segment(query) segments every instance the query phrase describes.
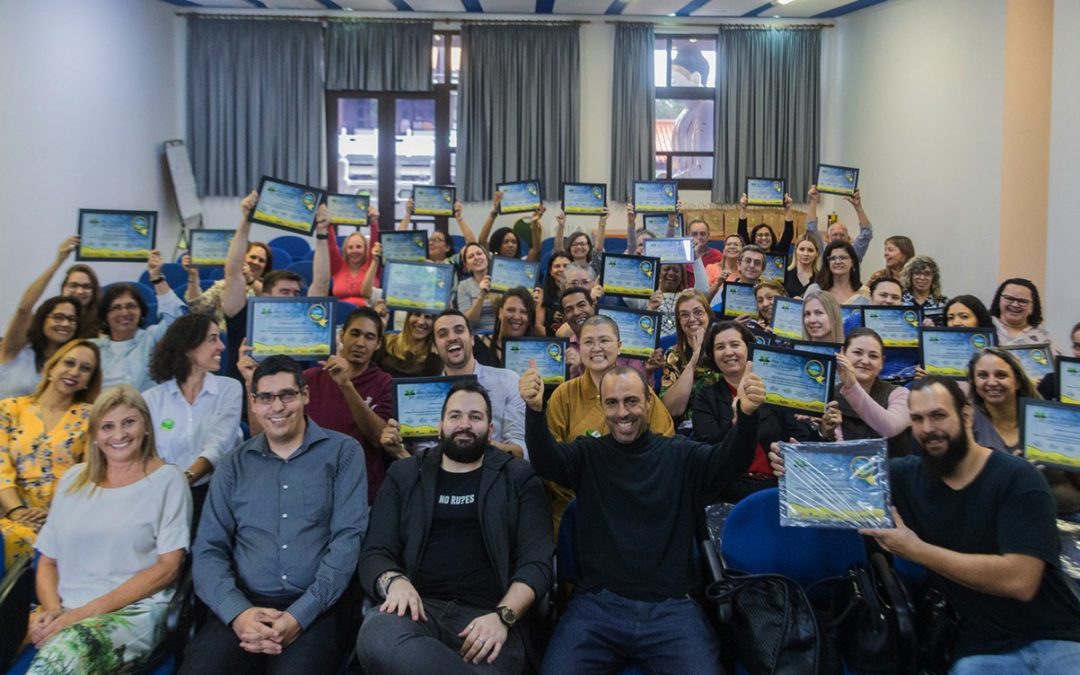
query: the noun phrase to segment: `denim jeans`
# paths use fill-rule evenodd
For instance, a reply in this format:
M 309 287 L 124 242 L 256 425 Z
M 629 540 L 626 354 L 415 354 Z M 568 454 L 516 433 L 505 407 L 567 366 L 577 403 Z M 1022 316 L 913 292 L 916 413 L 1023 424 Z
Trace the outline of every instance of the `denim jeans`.
M 701 607 L 689 597 L 652 602 L 632 600 L 605 590 L 593 593 L 580 593 L 572 599 L 566 612 L 557 625 L 546 652 L 541 671 L 542 675 L 562 675 L 566 673 L 609 673 L 636 664 L 647 672 L 690 674 L 722 673 L 718 640 Z
M 958 660 L 951 669 L 950 675 L 1015 675 L 1025 673 L 1044 675 L 1075 675 L 1080 672 L 1080 642 L 1056 640 L 1040 640 L 1031 643 L 1015 651 L 1002 654 L 971 655 Z

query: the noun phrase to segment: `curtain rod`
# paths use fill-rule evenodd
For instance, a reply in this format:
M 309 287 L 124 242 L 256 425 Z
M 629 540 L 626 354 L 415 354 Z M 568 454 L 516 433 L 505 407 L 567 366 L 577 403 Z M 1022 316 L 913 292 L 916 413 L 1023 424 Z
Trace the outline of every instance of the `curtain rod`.
M 697 23 L 656 21 L 652 22 L 636 20 L 632 21 L 606 20 L 605 23 L 614 25 L 623 24 L 638 24 L 653 25 L 656 29 L 675 28 L 687 29 L 704 28 L 718 28 L 722 30 L 767 30 L 774 29 L 789 30 L 834 28 L 835 24 L 824 23 L 806 24 L 789 24 L 739 23 L 709 23 L 705 22 Z
M 177 11 L 174 15 L 202 19 L 249 20 L 284 21 L 363 23 L 414 23 L 492 25 L 588 25 L 589 21 L 573 20 L 558 21 L 554 20 L 470 19 L 438 18 L 387 18 L 359 16 L 355 17 L 338 15 L 272 15 L 260 13 L 243 14 L 209 13 L 198 11 Z

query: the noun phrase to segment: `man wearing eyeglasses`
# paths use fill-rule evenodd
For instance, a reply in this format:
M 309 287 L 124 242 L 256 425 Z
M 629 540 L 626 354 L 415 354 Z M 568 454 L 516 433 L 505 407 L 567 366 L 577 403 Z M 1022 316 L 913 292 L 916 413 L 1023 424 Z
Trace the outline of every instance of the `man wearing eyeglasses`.
M 764 271 L 766 256 L 765 250 L 756 245 L 750 244 L 743 247 L 738 261 L 739 283 L 743 284 L 756 285 Z M 718 276 L 716 285 L 710 288 L 711 304 L 715 305 L 723 303 L 723 278 Z
M 235 449 L 215 471 L 193 549 L 193 575 L 196 592 L 213 613 L 186 650 L 182 673 L 226 673 L 271 670 L 278 672 L 334 672 L 345 646 L 340 643 L 337 604 L 353 573 L 368 522 L 367 486 L 364 456 L 355 438 L 322 428 L 304 414 L 310 396 L 299 364 L 287 356 L 273 356 L 260 363 L 253 376 L 249 405 L 264 431 Z

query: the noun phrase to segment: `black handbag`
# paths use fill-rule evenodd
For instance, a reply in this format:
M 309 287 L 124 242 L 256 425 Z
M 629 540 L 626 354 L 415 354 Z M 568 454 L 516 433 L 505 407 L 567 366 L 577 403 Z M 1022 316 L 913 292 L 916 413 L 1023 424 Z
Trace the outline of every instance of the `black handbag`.
M 945 675 L 950 669 L 953 659 L 953 651 L 959 627 L 959 618 L 953 607 L 949 603 L 945 595 L 931 578 L 926 578 L 916 595 L 915 606 L 918 646 L 918 660 L 920 672 L 929 675 Z

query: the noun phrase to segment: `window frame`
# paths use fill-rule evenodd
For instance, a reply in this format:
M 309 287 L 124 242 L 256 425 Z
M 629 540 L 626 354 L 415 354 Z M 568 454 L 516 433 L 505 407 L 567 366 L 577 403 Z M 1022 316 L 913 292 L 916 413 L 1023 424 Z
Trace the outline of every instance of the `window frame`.
M 715 86 L 689 87 L 681 87 L 671 86 L 673 41 L 694 39 L 711 41 L 715 47 L 719 37 L 714 33 L 710 34 L 698 33 L 659 33 L 654 35 L 654 44 L 665 41 L 665 80 L 670 86 L 654 86 L 654 97 L 650 103 L 654 110 L 658 100 L 706 100 L 715 101 Z M 712 157 L 715 166 L 715 151 L 659 151 L 654 148 L 654 158 L 651 164 L 655 166 L 657 159 L 664 159 L 667 180 L 676 180 L 679 189 L 698 190 L 711 190 L 713 186 L 713 178 L 671 178 L 672 162 L 673 157 Z M 655 126 L 652 131 L 655 146 L 656 132 Z

